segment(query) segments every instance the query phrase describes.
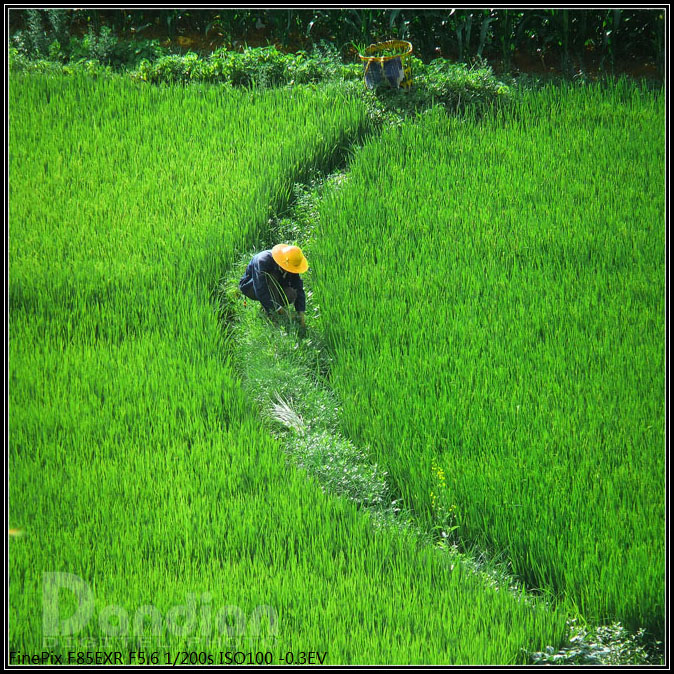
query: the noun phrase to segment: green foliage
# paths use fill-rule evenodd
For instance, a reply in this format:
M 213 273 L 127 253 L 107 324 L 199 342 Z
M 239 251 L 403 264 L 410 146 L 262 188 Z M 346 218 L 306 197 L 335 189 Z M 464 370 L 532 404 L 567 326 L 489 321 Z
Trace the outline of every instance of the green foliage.
M 533 653 L 531 657 L 534 664 L 541 665 L 646 665 L 656 664 L 645 641 L 645 630 L 641 629 L 636 634 L 630 634 L 619 622 L 592 629 L 583 628 L 572 622 L 568 646 L 557 651 L 550 646 L 541 652 Z
M 29 59 L 13 46 L 9 48 L 9 61 L 10 69 L 13 74 L 32 73 L 38 73 L 56 75 L 85 75 L 93 78 L 113 76 L 112 66 L 101 64 L 98 60 L 90 59 L 81 59 L 64 63 L 57 60 L 47 59 Z
M 27 11 L 27 27 L 25 41 L 28 55 L 34 57 L 38 58 L 47 54 L 49 42 L 50 42 L 43 25 L 41 13 L 37 10 L 32 9 Z
M 13 32 L 9 46 L 19 58 L 14 60 L 14 64 L 24 70 L 46 71 L 48 68 L 43 62 L 41 66 L 31 66 L 30 61 L 50 61 L 54 64 L 51 69 L 58 70 L 57 65 L 67 64 L 72 66 L 86 62 L 98 62 L 104 66 L 134 68 L 142 58 L 154 60 L 166 54 L 167 50 L 161 46 L 158 39 L 123 40 L 117 37 L 111 27 L 103 25 L 96 30 L 91 24 L 83 36 L 79 36 L 71 32 L 71 19 L 66 10 L 28 10 L 27 28 Z
M 102 26 L 97 35 L 90 26 L 89 32 L 82 38 L 71 36 L 66 53 L 67 60 L 74 61 L 82 59 L 97 60 L 118 69 L 123 67 L 128 68 L 134 68 L 144 59 L 152 60 L 161 59 L 168 51 L 162 47 L 157 39 L 147 40 L 124 41 L 117 38 L 108 26 Z
M 436 107 L 440 107 L 450 114 L 456 115 L 478 117 L 487 111 L 505 107 L 516 98 L 514 88 L 500 80 L 495 76 L 490 66 L 481 61 L 469 67 L 463 64 L 452 63 L 445 59 L 434 59 L 429 65 L 412 56 L 411 61 L 413 84 L 409 91 L 398 91 L 387 85 L 382 85 L 372 90 L 362 89 L 361 94 L 368 107 L 370 117 L 376 125 L 398 126 L 406 119 L 415 119 Z
M 75 60 L 83 58 L 91 58 L 109 64 L 112 59 L 113 53 L 118 41 L 108 26 L 102 26 L 98 34 L 96 34 L 91 27 L 89 31 L 80 41 L 76 37 L 72 37 L 69 46 L 70 57 Z
M 285 54 L 273 46 L 268 47 L 248 48 L 241 52 L 218 49 L 205 59 L 192 52 L 185 55 L 167 55 L 153 62 L 148 59 L 141 62 L 131 77 L 152 83 L 197 81 L 226 83 L 236 86 L 251 86 L 266 87 L 332 81 L 358 77 L 360 70 L 342 65 L 337 54 L 328 48 L 314 50 L 311 54 L 301 51 L 296 54 Z
M 46 12 L 47 20 L 54 40 L 61 44 L 66 44 L 68 39 L 70 28 L 71 18 L 67 10 L 59 9 L 48 9 Z
M 660 79 L 664 73 L 665 33 L 665 13 L 662 8 L 646 9 L 607 8 L 599 9 L 404 9 L 249 9 L 87 10 L 12 10 L 10 17 L 10 34 L 23 33 L 32 58 L 44 58 L 55 39 L 63 48 L 68 42 L 68 34 L 79 36 L 107 25 L 120 39 L 141 37 L 150 26 L 173 41 L 176 36 L 195 35 L 210 36 L 220 45 L 239 46 L 246 44 L 278 44 L 284 49 L 311 51 L 312 46 L 324 41 L 337 46 L 342 56 L 347 57 L 355 43 L 363 48 L 373 43 L 394 38 L 412 41 L 415 54 L 428 61 L 439 55 L 467 64 L 476 58 L 486 58 L 507 70 L 514 66 L 516 58 L 524 56 L 571 76 L 584 71 L 588 62 L 605 73 L 624 60 L 656 65 Z

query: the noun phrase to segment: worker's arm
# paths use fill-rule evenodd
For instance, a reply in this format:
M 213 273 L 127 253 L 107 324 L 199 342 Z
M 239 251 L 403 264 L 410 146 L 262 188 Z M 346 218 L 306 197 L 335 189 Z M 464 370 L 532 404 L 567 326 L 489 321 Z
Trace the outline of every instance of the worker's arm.
M 291 286 L 296 290 L 295 308 L 297 312 L 301 327 L 306 328 L 305 318 L 306 302 L 306 297 L 303 285 L 303 280 L 299 274 L 291 274 L 290 277 Z
M 303 280 L 299 274 L 289 274 L 288 276 L 291 287 L 296 290 L 296 298 L 294 304 L 296 310 L 299 316 L 301 322 L 304 326 L 304 318 L 306 307 L 306 296 L 303 285 Z

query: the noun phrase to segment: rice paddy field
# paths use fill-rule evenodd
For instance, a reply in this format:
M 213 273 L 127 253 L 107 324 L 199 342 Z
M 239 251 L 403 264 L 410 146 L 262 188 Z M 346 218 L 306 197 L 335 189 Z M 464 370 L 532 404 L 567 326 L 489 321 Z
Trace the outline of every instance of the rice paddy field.
M 571 612 L 597 622 L 616 620 L 663 635 L 664 603 L 664 107 L 662 96 L 630 87 L 548 90 L 491 119 L 453 119 L 436 112 L 369 138 L 352 160 L 346 182 L 320 205 L 320 224 L 307 250 L 311 268 L 306 281 L 322 311 L 310 327 L 323 333 L 331 353 L 330 383 L 341 402 L 345 433 L 385 469 L 392 487 L 423 526 L 440 526 L 510 561 L 516 575 L 544 593 L 526 597 L 494 586 L 409 530 L 374 526 L 368 513 L 289 464 L 240 382 L 214 296 L 220 278 L 265 237 L 270 216 L 289 202 L 294 184 L 313 170 L 325 170 L 369 128 L 366 107 L 338 86 L 240 90 L 213 85 L 150 86 L 123 77 L 12 75 L 9 87 L 9 527 L 23 531 L 9 542 L 9 649 L 17 660 L 46 650 L 67 665 L 70 652 L 119 652 L 123 663 L 140 664 L 140 652 L 153 664 L 227 664 L 227 653 L 262 654 L 265 665 L 322 656 L 324 664 L 525 664 L 532 652 L 561 646 Z M 78 630 L 67 620 L 82 610 L 83 585 L 91 598 Z M 63 581 L 54 615 L 52 577 Z
M 564 614 L 541 606 L 536 610 L 506 593 L 490 589 L 411 536 L 375 528 L 349 501 L 332 499 L 299 472 L 288 471 L 278 446 L 261 427 L 234 374 L 212 298 L 214 286 L 239 249 L 252 244 L 275 204 L 281 203 L 305 166 L 321 166 L 346 137 L 355 137 L 366 116 L 359 103 L 336 92 L 294 91 L 234 92 L 216 88 L 154 88 L 116 79 L 65 79 L 31 76 L 12 80 L 10 90 L 10 140 L 9 525 L 24 534 L 10 539 L 9 646 L 16 661 L 46 649 L 56 658 L 87 651 L 119 652 L 131 664 L 129 652 L 145 652 L 173 662 L 183 654 L 218 665 L 223 653 L 264 651 L 277 664 L 282 653 L 322 653 L 325 663 L 524 661 L 525 652 L 561 640 Z M 62 580 L 58 603 L 48 603 L 56 572 L 76 577 L 71 585 Z M 89 613 L 78 613 L 86 586 L 92 598 Z M 191 624 L 188 611 L 196 612 L 199 626 Z
M 664 627 L 665 537 L 665 201 L 663 96 L 622 81 L 611 87 L 551 88 L 526 94 L 516 110 L 474 121 L 427 114 L 422 122 L 393 130 L 366 146 L 351 166 L 346 185 L 326 198 L 312 250 L 314 289 L 321 299 L 323 325 L 335 354 L 331 380 L 344 402 L 349 437 L 369 445 L 403 498 L 425 520 L 458 527 L 459 537 L 486 550 L 505 551 L 515 573 L 531 587 L 547 589 L 573 603 L 585 618 L 599 624 L 617 618 L 634 629 L 642 625 L 661 638 Z

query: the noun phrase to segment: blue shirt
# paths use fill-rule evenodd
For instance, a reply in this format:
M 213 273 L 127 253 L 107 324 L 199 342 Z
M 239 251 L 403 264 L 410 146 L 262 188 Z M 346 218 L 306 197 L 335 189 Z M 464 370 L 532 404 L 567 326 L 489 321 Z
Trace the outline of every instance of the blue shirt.
M 245 273 L 238 284 L 242 293 L 252 299 L 259 300 L 266 311 L 270 314 L 276 307 L 268 288 L 266 274 L 271 275 L 279 284 L 282 288 L 291 287 L 296 290 L 295 309 L 299 312 L 305 312 L 306 298 L 301 276 L 284 270 L 274 261 L 270 250 L 265 250 L 255 255 L 248 265 Z

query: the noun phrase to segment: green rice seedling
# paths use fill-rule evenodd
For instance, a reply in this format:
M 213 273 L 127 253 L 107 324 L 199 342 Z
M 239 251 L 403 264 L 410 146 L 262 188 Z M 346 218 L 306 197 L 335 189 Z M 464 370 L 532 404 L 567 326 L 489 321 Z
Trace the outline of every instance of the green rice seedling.
M 288 200 L 294 184 L 311 168 L 328 168 L 345 138 L 358 137 L 367 116 L 359 101 L 336 90 L 239 91 L 207 86 L 150 87 L 115 77 L 97 79 L 13 75 L 9 89 L 9 500 L 12 526 L 25 532 L 9 541 L 9 660 L 15 664 L 45 650 L 71 666 L 70 652 L 119 652 L 122 664 L 138 664 L 141 652 L 156 664 L 225 664 L 233 652 L 269 653 L 277 665 L 281 656 L 320 651 L 328 664 L 525 662 L 525 652 L 561 645 L 565 615 L 546 606 L 526 607 L 447 563 L 446 556 L 409 535 L 379 529 L 348 499 L 329 496 L 307 475 L 288 469 L 279 443 L 261 425 L 253 400 L 243 391 L 211 296 L 224 270 L 253 245 L 271 215 Z
M 450 118 L 436 111 L 366 144 L 353 163 L 346 186 L 324 199 L 315 241 L 308 247 L 314 291 L 321 305 L 321 328 L 332 352 L 331 382 L 343 402 L 348 438 L 372 448 L 374 460 L 385 469 L 395 492 L 429 528 L 437 524 L 436 462 L 445 477 L 444 512 L 456 506 L 458 528 L 454 533 L 465 545 L 507 555 L 513 570 L 530 587 L 547 589 L 574 603 L 578 612 L 594 625 L 619 621 L 632 631 L 644 627 L 652 638 L 662 638 L 664 626 L 664 145 L 664 95 L 620 80 L 610 86 L 560 87 L 525 95 L 517 105 L 476 120 Z

